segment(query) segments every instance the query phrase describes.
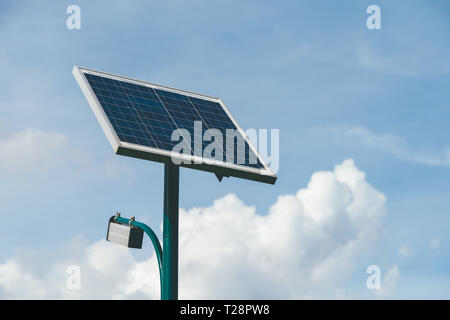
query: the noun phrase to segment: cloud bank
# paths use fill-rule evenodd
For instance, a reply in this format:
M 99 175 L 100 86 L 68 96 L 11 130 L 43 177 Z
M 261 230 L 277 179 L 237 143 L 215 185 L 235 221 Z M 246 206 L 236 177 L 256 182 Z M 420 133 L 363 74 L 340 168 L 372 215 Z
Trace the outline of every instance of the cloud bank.
M 62 134 L 45 132 L 41 130 L 29 128 L 8 136 L 0 136 L 0 175 L 11 176 L 20 176 L 34 172 L 42 174 L 48 172 L 57 162 L 61 155 L 61 151 L 66 143 L 66 137 Z
M 372 149 L 377 150 L 391 154 L 400 159 L 425 165 L 436 166 L 450 166 L 450 147 L 447 147 L 440 150 L 428 149 L 423 148 L 410 145 L 406 139 L 398 135 L 390 133 L 385 133 L 377 134 L 362 126 L 349 127 L 330 126 L 326 127 L 319 127 L 310 129 L 310 131 L 317 133 L 322 133 L 332 135 L 336 137 L 343 138 L 353 141 Z
M 266 299 L 332 298 L 342 293 L 342 286 L 350 277 L 362 253 L 369 249 L 381 232 L 385 211 L 386 197 L 366 181 L 365 174 L 357 168 L 352 160 L 348 159 L 336 166 L 333 171 L 321 171 L 313 174 L 306 188 L 300 189 L 294 194 L 281 195 L 265 215 L 257 213 L 255 207 L 247 205 L 234 194 L 229 194 L 215 201 L 211 206 L 203 208 L 180 209 L 180 259 L 179 294 L 181 299 Z M 29 255 L 16 256 L 0 263 L 0 298 L 52 298 L 119 299 L 159 299 L 159 278 L 155 254 L 145 261 L 138 261 L 128 249 L 101 240 L 93 244 L 81 239 L 76 239 L 50 259 L 40 259 L 40 263 L 29 263 Z M 81 290 L 68 290 L 66 284 L 69 274 L 65 273 L 69 266 L 75 264 L 81 267 Z M 144 250 L 151 251 L 149 243 Z

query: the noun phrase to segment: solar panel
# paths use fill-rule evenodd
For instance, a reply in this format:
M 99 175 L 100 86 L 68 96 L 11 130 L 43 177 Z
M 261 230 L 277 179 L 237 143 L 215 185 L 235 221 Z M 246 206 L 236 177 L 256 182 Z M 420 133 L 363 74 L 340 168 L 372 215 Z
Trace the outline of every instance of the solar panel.
M 219 176 L 233 176 L 270 183 L 275 183 L 276 177 L 257 152 L 220 99 L 114 75 L 75 66 L 73 73 L 114 150 L 118 154 L 155 161 L 166 162 L 175 159 L 182 160 L 181 166 L 198 169 L 215 173 Z M 180 139 L 172 139 L 172 133 L 178 129 L 183 129 L 180 134 L 190 142 L 186 147 L 190 150 L 181 153 L 173 153 L 174 147 L 180 143 Z M 218 141 L 215 135 L 209 134 L 215 130 L 223 135 L 222 141 Z M 217 142 L 211 152 L 205 152 L 213 140 Z

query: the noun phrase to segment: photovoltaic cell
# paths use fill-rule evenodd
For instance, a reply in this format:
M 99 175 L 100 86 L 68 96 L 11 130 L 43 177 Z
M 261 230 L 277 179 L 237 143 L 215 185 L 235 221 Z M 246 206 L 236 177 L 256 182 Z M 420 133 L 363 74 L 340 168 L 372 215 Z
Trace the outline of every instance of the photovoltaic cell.
M 233 150 L 227 150 L 226 137 L 227 129 L 238 130 L 233 122 L 219 103 L 159 89 L 86 73 L 85 75 L 100 104 L 121 141 L 171 151 L 180 141 L 171 141 L 172 132 L 177 129 L 184 129 L 188 131 L 192 140 L 191 147 L 191 154 L 193 154 L 193 142 L 195 138 L 202 142 L 202 151 L 211 141 L 203 141 L 204 132 L 209 129 L 218 129 L 224 136 L 222 150 L 217 150 L 223 161 L 255 168 L 264 168 L 245 140 L 238 134 L 239 138 L 229 135 L 229 139 L 234 139 Z M 201 137 L 196 134 L 194 124 L 197 120 L 202 123 Z M 242 155 L 238 153 L 238 140 L 244 144 L 245 151 Z
M 188 97 L 204 121 L 205 125 L 210 129 L 214 128 L 220 130 L 224 136 L 224 147 L 226 155 L 233 155 L 233 159 L 227 159 L 232 162 L 244 164 L 251 167 L 262 168 L 263 166 L 259 161 L 254 153 L 250 149 L 248 144 L 244 139 L 239 140 L 233 136 L 227 135 L 227 129 L 237 130 L 237 128 L 225 112 L 220 104 L 215 102 L 200 99 L 192 97 Z M 225 140 L 229 139 L 234 141 L 233 145 L 234 149 L 231 153 L 227 150 Z M 244 143 L 245 149 L 244 157 L 240 157 L 238 150 L 239 142 Z M 250 154 L 252 153 L 254 161 L 250 161 Z

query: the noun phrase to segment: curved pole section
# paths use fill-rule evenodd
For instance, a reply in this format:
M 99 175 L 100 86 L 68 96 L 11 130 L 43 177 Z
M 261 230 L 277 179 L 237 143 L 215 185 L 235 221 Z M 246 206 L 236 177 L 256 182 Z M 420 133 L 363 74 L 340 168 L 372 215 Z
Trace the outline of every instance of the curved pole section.
M 160 279 L 160 289 L 162 294 L 162 249 L 159 241 L 156 235 L 150 227 L 143 223 L 134 220 L 131 224 L 133 226 L 139 227 L 140 228 L 148 235 L 151 240 L 155 250 L 157 256 L 158 262 L 159 271 Z M 130 219 L 125 218 L 121 217 L 114 217 L 117 222 L 124 224 L 129 224 Z

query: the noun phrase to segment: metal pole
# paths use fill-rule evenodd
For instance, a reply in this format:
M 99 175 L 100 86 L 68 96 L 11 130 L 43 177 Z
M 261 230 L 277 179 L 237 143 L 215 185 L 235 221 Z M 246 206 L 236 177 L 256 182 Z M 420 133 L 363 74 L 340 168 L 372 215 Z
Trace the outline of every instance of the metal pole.
M 178 214 L 179 204 L 179 167 L 170 162 L 165 163 L 164 188 L 164 206 L 163 229 L 163 273 L 162 296 L 162 300 L 178 300 L 178 232 L 179 218 Z

